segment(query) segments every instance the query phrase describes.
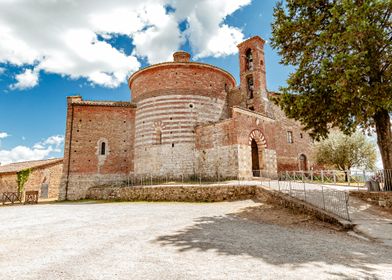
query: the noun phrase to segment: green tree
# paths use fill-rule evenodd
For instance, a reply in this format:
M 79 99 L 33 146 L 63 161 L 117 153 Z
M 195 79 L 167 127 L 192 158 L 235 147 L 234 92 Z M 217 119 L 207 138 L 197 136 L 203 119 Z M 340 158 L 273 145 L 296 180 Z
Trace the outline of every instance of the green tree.
M 331 166 L 340 170 L 347 171 L 354 167 L 375 170 L 376 154 L 376 150 L 374 144 L 366 138 L 364 134 L 357 132 L 349 136 L 338 131 L 330 133 L 328 138 L 321 141 L 316 144 L 315 157 L 317 163 L 323 165 Z
M 288 117 L 299 120 L 314 138 L 318 140 L 326 137 L 331 128 L 338 128 L 346 134 L 350 135 L 359 127 L 368 131 L 376 131 L 378 144 L 385 169 L 392 169 L 392 138 L 390 114 L 392 110 L 392 81 L 391 77 L 392 35 L 392 0 L 287 0 L 285 5 L 278 3 L 274 10 L 274 21 L 272 25 L 272 46 L 277 49 L 282 58 L 281 63 L 294 66 L 295 70 L 290 76 L 285 87 L 281 89 L 283 93 L 277 101 Z
M 28 169 L 24 169 L 18 172 L 17 173 L 17 177 L 18 193 L 22 193 L 24 190 L 24 186 L 28 179 L 30 175 L 32 170 L 29 167 Z

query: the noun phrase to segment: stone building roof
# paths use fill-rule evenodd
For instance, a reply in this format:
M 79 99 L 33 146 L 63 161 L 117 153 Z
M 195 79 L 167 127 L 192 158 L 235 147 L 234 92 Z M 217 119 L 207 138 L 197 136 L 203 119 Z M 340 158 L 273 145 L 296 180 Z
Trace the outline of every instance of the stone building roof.
M 4 173 L 15 173 L 28 168 L 34 169 L 47 166 L 48 165 L 57 164 L 55 163 L 60 163 L 64 160 L 61 158 L 53 158 L 55 159 L 39 160 L 33 161 L 29 161 L 13 163 L 2 166 L 0 166 L 0 175 Z
M 91 101 L 84 100 L 80 101 L 75 101 L 71 103 L 78 105 L 95 106 L 101 106 L 120 107 L 136 107 L 136 104 L 135 104 L 131 102 L 117 101 Z

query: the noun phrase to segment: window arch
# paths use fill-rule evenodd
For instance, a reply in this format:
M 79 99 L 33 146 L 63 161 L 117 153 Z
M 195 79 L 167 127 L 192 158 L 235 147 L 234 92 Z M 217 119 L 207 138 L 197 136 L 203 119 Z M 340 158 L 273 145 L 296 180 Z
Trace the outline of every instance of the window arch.
M 249 48 L 246 52 L 246 70 L 252 71 L 253 69 L 253 56 L 251 48 L 250 50 Z

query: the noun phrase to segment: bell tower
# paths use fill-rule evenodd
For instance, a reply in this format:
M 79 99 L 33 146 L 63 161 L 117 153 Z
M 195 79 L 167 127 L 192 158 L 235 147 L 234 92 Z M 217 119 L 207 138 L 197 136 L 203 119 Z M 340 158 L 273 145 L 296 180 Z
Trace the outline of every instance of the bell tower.
M 240 65 L 240 85 L 241 93 L 245 100 L 245 105 L 247 109 L 263 113 L 266 113 L 268 100 L 266 86 L 266 76 L 264 56 L 264 47 L 265 41 L 257 35 L 251 38 L 246 40 L 238 45 Z

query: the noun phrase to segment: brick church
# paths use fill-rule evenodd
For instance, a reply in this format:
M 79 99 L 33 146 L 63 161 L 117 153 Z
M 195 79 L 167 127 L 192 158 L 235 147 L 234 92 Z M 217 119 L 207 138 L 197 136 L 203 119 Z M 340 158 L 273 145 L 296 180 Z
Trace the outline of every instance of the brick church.
M 128 83 L 133 99 L 128 102 L 96 101 L 84 101 L 81 96 L 69 96 L 68 101 L 63 176 L 63 181 L 60 193 L 61 198 L 76 199 L 83 198 L 89 187 L 103 182 L 125 180 L 130 176 L 147 174 L 153 177 L 166 176 L 195 178 L 199 176 L 207 178 L 217 177 L 230 179 L 235 178 L 250 178 L 254 176 L 276 176 L 278 171 L 289 170 L 308 170 L 312 165 L 311 158 L 312 140 L 301 128 L 297 122 L 287 119 L 282 111 L 269 100 L 270 94 L 266 87 L 266 74 L 264 58 L 264 40 L 257 36 L 239 44 L 240 85 L 236 85 L 236 79 L 225 70 L 212 65 L 191 61 L 190 54 L 182 51 L 174 53 L 174 60 L 149 66 L 136 72 L 129 78 Z

